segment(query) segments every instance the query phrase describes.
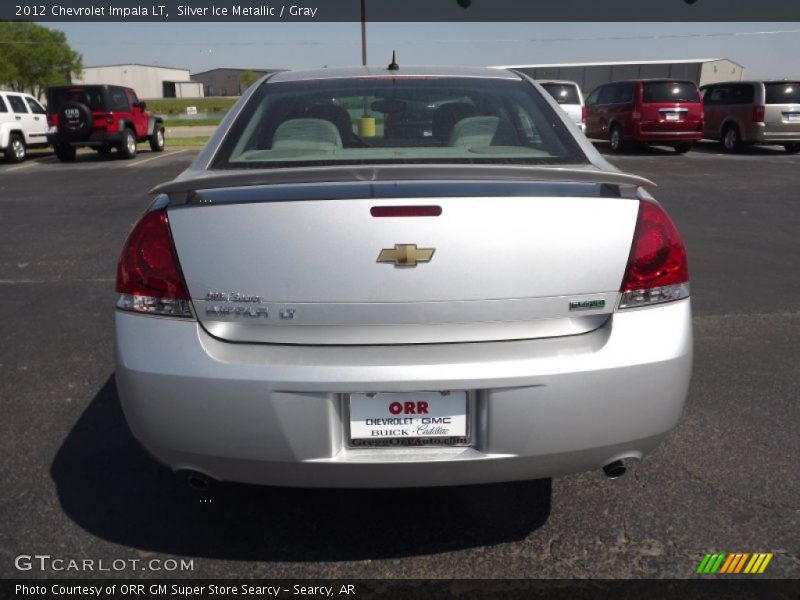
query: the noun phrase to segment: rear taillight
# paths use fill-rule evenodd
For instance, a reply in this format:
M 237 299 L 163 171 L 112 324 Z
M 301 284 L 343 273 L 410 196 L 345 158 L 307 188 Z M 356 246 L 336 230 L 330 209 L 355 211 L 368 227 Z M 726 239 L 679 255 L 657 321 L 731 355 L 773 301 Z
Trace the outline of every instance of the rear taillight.
M 587 113 L 587 108 L 586 106 L 582 106 L 582 122 L 586 123 Z
M 50 114 L 47 116 L 48 124 L 48 125 L 52 127 L 56 127 L 57 125 L 57 116 L 54 114 Z
M 765 119 L 765 106 L 754 106 L 752 112 L 752 123 L 763 123 Z
M 125 243 L 118 264 L 116 289 L 121 294 L 116 307 L 120 309 L 143 313 L 179 317 L 191 317 L 192 313 L 189 298 L 172 241 L 166 210 L 156 210 L 146 213 L 136 224 Z
M 660 205 L 649 199 L 641 199 L 638 217 L 629 260 L 621 288 L 622 296 L 619 308 L 629 308 L 661 303 L 689 297 L 689 281 L 687 260 L 685 248 L 674 225 Z
M 96 124 L 100 125 L 104 122 L 108 124 L 113 124 L 114 120 L 114 116 L 113 113 L 107 112 L 100 113 L 94 113 L 94 120 Z

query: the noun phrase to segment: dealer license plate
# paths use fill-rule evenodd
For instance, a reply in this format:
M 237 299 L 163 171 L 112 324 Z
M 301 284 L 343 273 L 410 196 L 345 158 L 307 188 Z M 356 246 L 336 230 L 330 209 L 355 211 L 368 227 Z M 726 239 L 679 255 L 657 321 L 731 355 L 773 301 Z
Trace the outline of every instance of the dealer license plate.
M 468 397 L 465 391 L 448 392 L 386 393 L 365 394 L 355 393 L 349 396 L 349 406 L 350 446 L 355 447 L 436 446 L 469 445 Z

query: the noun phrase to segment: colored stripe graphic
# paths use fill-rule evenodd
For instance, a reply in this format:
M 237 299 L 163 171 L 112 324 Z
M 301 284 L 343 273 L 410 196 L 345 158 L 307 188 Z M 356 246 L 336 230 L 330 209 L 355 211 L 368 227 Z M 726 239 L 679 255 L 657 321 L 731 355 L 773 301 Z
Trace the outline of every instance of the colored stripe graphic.
M 768 564 L 771 560 L 773 556 L 773 554 L 771 553 L 767 553 L 762 563 L 761 563 L 757 572 L 760 574 L 764 572 Z
M 724 563 L 721 568 L 720 573 L 727 573 L 729 567 L 733 561 L 735 554 L 729 554 L 726 561 Z
M 711 555 L 706 553 L 703 559 L 698 567 L 696 571 L 696 573 L 700 574 L 705 572 L 705 568 L 710 559 Z
M 717 559 L 711 568 L 711 573 L 713 574 L 717 572 L 722 563 L 722 562 L 726 555 L 725 553 L 720 553 Z
M 747 559 L 750 555 L 749 553 L 744 553 L 739 561 L 736 566 L 735 573 L 740 573 Z
M 741 553 L 732 553 L 729 560 L 721 571 L 721 573 L 725 574 L 729 573 L 733 573 L 737 565 L 741 558 Z
M 746 574 L 752 573 L 756 564 L 763 560 L 763 554 L 755 553 L 757 554 L 753 554 L 750 560 L 745 567 L 744 572 Z
M 759 574 L 763 573 L 774 555 L 770 553 L 732 553 L 728 554 L 724 553 L 707 553 L 697 568 L 696 573 L 701 574 Z

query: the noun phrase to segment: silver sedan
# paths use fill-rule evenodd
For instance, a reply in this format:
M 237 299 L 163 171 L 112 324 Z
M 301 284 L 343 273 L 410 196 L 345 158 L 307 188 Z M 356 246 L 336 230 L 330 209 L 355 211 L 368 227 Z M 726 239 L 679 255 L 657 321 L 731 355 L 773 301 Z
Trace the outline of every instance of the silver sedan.
M 455 68 L 407 68 L 391 64 L 389 69 L 330 69 L 270 74 L 245 92 L 188 171 L 155 189 L 155 200 L 133 229 L 121 252 L 117 279 L 116 378 L 126 418 L 136 438 L 164 465 L 212 479 L 289 486 L 358 487 L 436 486 L 530 479 L 605 467 L 609 474 L 621 473 L 621 461 L 640 458 L 662 440 L 681 418 L 693 360 L 687 256 L 674 224 L 647 191 L 651 181 L 617 171 L 596 152 L 539 84 L 511 70 Z

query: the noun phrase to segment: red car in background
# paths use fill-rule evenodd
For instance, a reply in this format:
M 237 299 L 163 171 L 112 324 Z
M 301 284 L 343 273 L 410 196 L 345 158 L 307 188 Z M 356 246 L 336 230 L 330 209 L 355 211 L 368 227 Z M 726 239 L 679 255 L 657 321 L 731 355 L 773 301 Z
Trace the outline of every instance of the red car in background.
M 703 106 L 698 87 L 693 81 L 660 79 L 622 81 L 601 85 L 590 94 L 586 101 L 586 137 L 609 140 L 613 152 L 620 152 L 628 142 L 672 145 L 679 154 L 690 150 L 693 143 L 703 138 L 704 124 Z

